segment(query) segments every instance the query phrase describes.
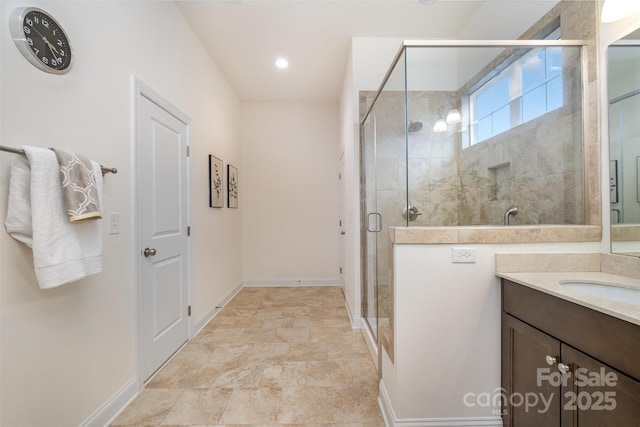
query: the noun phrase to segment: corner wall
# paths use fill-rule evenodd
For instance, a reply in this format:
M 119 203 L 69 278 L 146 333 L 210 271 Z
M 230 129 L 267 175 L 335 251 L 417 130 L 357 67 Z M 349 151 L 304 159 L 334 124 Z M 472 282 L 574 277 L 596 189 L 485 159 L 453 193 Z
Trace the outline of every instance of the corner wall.
M 241 167 L 238 129 L 240 101 L 172 2 L 84 2 L 52 1 L 0 2 L 0 77 L 1 145 L 16 147 L 22 145 L 55 146 L 84 154 L 120 172 L 104 176 L 104 211 L 120 213 L 120 235 L 108 235 L 104 229 L 104 272 L 54 289 L 40 290 L 35 280 L 31 250 L 0 231 L 1 411 L 1 426 L 76 426 L 109 416 L 109 398 L 126 399 L 137 391 L 135 331 L 136 289 L 135 265 L 137 261 L 133 192 L 135 175 L 133 151 L 131 75 L 136 75 L 192 118 L 191 180 L 192 184 L 192 299 L 194 319 L 201 318 L 242 282 L 240 210 L 208 208 L 208 157 L 210 153 Z M 41 72 L 25 60 L 13 44 L 7 25 L 9 14 L 18 6 L 41 7 L 57 18 L 68 33 L 76 56 L 70 73 L 60 76 Z M 0 153 L 0 212 L 6 213 L 10 163 L 14 154 Z
M 244 257 L 243 278 L 246 286 L 277 285 L 340 285 L 338 253 L 339 226 L 338 213 L 339 107 L 337 103 L 297 103 L 250 102 L 242 104 L 241 136 L 243 168 L 239 170 L 240 200 L 243 210 L 242 218 Z

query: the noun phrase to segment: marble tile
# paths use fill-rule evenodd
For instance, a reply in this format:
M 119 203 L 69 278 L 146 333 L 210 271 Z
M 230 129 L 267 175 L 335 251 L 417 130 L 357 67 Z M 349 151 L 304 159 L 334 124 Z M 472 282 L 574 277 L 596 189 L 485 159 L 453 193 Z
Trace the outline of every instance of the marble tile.
M 301 424 L 334 423 L 333 413 L 337 402 L 338 395 L 335 389 L 326 387 L 308 387 L 304 388 L 296 387 L 286 387 L 282 389 L 282 399 L 277 416 L 277 421 L 282 424 Z
M 111 425 L 116 426 L 146 425 L 161 424 L 182 395 L 185 390 L 181 389 L 152 389 L 146 388 L 139 395 L 114 421 Z
M 601 253 L 584 253 L 523 253 L 519 254 L 509 253 L 496 253 L 496 272 L 532 272 L 537 271 L 541 272 L 548 271 L 562 272 L 573 271 L 601 271 L 600 263 Z
M 220 327 L 215 329 L 205 329 L 196 337 L 192 341 L 192 343 L 202 344 L 219 343 L 229 343 L 240 342 L 240 338 L 244 332 L 244 328 L 229 327 L 231 328 Z
M 228 389 L 208 389 L 206 390 L 185 390 L 164 420 L 164 424 L 188 425 L 197 424 L 213 424 L 218 423 L 230 397 L 232 391 Z
M 287 343 L 272 342 L 268 343 L 256 343 L 250 355 L 248 360 L 252 361 L 261 360 L 284 360 L 288 355 L 290 346 Z
M 366 349 L 361 332 L 352 329 L 346 313 L 342 291 L 338 288 L 317 287 L 313 288 L 246 288 L 239 292 L 201 332 L 158 372 L 143 391 L 115 421 L 114 426 L 184 425 L 197 426 L 273 426 L 287 424 L 305 426 L 339 426 L 348 427 L 381 426 L 381 414 L 369 415 L 368 410 L 377 406 L 377 394 L 371 394 L 371 390 L 377 390 L 377 373 Z M 354 394 L 363 393 L 362 399 L 346 398 L 347 389 Z
M 324 361 L 328 360 L 328 344 L 323 341 L 318 342 L 313 342 L 291 343 L 287 361 Z
M 213 380 L 211 384 L 211 388 L 222 388 L 229 389 L 253 387 L 257 387 L 259 386 L 264 368 L 264 364 L 260 362 L 252 363 L 247 362 L 235 366 L 225 365 L 221 366 L 218 374 Z
M 247 360 L 254 350 L 254 344 L 240 343 L 212 343 L 208 345 L 212 351 L 206 363 L 224 363 L 239 362 Z
M 198 363 L 175 363 L 171 361 L 159 372 L 155 376 L 149 383 L 147 387 L 151 389 L 195 389 L 210 388 L 216 378 L 224 372 L 223 365 L 221 364 L 214 366 Z
M 348 361 L 340 360 L 328 361 L 288 361 L 273 365 L 264 370 L 262 379 L 260 385 L 263 387 L 329 387 L 337 385 L 351 385 L 353 382 L 352 372 Z
M 265 319 L 262 328 L 269 329 L 291 328 L 294 324 L 294 317 L 279 317 L 277 318 Z
M 371 422 L 381 422 L 383 421 L 378 404 L 374 398 L 377 397 L 377 387 L 345 387 L 337 389 L 337 399 L 333 411 L 334 420 L 338 422 L 354 422 L 358 421 Z
M 279 328 L 276 333 L 277 339 L 288 343 L 304 343 L 309 341 L 309 328 L 292 328 Z
M 275 423 L 282 392 L 280 389 L 268 388 L 252 388 L 248 389 L 235 389 L 228 402 L 220 420 L 222 424 L 238 424 Z

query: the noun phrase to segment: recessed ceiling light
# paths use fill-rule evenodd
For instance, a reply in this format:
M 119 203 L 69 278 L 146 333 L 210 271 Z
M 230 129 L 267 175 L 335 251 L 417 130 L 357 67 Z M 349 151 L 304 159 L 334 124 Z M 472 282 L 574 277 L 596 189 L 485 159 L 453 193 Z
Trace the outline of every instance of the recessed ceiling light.
M 420 3 L 424 5 L 429 5 L 434 3 L 438 0 L 419 0 Z
M 279 58 L 275 63 L 276 67 L 283 69 L 287 68 L 288 66 L 289 65 L 287 60 L 283 58 Z

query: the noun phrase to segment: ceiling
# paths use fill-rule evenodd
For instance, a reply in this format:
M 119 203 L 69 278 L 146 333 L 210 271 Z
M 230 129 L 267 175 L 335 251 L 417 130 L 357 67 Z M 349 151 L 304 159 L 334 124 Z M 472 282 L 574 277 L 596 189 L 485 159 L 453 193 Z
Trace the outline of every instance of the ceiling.
M 335 101 L 339 99 L 350 49 L 352 37 L 395 37 L 405 39 L 508 39 L 517 37 L 554 5 L 557 1 L 537 0 L 440 0 L 430 5 L 423 5 L 417 0 L 211 0 L 202 1 L 182 0 L 175 3 L 242 101 Z M 286 57 L 291 65 L 285 70 L 277 69 L 273 64 L 278 57 Z

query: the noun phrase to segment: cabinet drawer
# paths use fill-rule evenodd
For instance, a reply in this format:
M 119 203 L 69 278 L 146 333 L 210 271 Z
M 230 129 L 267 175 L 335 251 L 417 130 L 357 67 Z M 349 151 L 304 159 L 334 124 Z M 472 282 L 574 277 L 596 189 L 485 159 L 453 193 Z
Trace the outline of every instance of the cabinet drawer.
M 568 344 L 633 378 L 640 379 L 640 326 L 622 320 L 513 282 L 503 279 L 502 293 L 503 311 Z

